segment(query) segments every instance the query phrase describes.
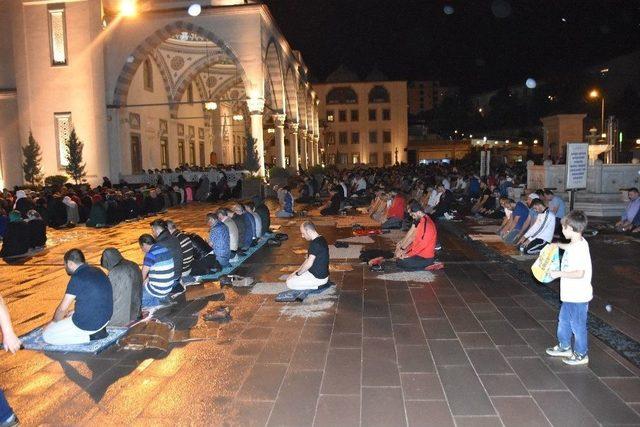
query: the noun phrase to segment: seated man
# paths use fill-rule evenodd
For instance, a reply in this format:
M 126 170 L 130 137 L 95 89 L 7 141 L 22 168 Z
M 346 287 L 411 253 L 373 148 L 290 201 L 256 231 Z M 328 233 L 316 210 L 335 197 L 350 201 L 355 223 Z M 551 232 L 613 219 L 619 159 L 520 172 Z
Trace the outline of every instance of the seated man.
M 108 277 L 112 287 L 113 299 L 113 314 L 109 323 L 110 326 L 125 326 L 139 318 L 141 313 L 142 285 L 142 274 L 140 269 L 137 264 L 132 261 L 123 258 L 120 252 L 115 248 L 106 248 L 103 252 L 101 258 L 101 266 L 108 271 Z
M 635 228 L 633 222 L 640 210 L 640 199 L 638 189 L 634 187 L 628 190 L 628 194 L 629 202 L 626 208 L 619 221 L 615 225 L 615 230 L 624 232 L 633 230 Z M 636 223 L 636 227 L 640 226 Z
M 340 209 L 342 201 L 344 200 L 342 188 L 338 187 L 333 187 L 330 191 L 330 199 L 320 210 L 321 216 L 335 215 L 339 214 Z
M 207 222 L 210 228 L 209 238 L 209 242 L 213 250 L 213 252 L 220 266 L 224 268 L 230 265 L 229 261 L 231 257 L 230 242 L 229 230 L 223 222 L 219 220 L 219 212 L 209 212 L 207 215 Z
M 194 247 L 194 261 L 192 267 L 192 275 L 199 276 L 208 274 L 215 270 L 220 271 L 221 267 L 217 261 L 212 247 L 201 237 L 197 234 L 193 233 L 188 233 L 187 235 L 191 240 Z
M 409 211 L 410 215 L 414 220 L 418 221 L 418 225 L 416 226 L 413 240 L 410 245 L 406 248 L 406 252 L 399 257 L 396 262 L 397 267 L 403 270 L 422 270 L 434 264 L 435 248 L 437 240 L 437 230 L 435 225 L 429 216 L 425 213 L 423 208 L 419 203 L 414 201 L 409 207 Z
M 183 286 L 185 286 L 197 283 L 191 273 L 194 256 L 194 248 L 191 239 L 181 231 L 180 231 L 172 220 L 166 221 L 168 231 L 179 241 L 182 255 L 182 265 L 181 282 Z
M 548 190 L 544 190 L 544 199 L 549 209 L 555 216 L 556 223 L 555 234 L 561 234 L 561 220 L 565 215 L 566 208 L 564 200 L 560 197 L 554 194 L 552 190 L 546 189 Z
M 234 212 L 234 219 L 237 219 L 236 225 L 238 225 L 239 234 L 239 245 L 241 249 L 245 250 L 249 248 L 254 240 L 255 228 L 253 216 L 247 213 L 241 204 L 237 203 L 233 205 L 231 210 Z
M 167 222 L 161 219 L 157 219 L 151 222 L 151 230 L 157 244 L 161 245 L 168 249 L 173 261 L 175 267 L 174 274 L 174 287 L 171 292 L 181 292 L 185 290 L 181 285 L 181 280 L 183 269 L 183 257 L 181 245 L 179 240 L 169 232 Z
M 143 262 L 142 273 L 143 287 L 141 304 L 142 308 L 148 308 L 160 306 L 167 303 L 169 295 L 176 282 L 175 267 L 174 260 L 168 248 L 156 242 L 153 236 L 146 234 L 142 234 L 138 239 L 141 249 L 145 254 Z
M 294 200 L 289 187 L 285 186 L 282 190 L 279 190 L 278 194 L 278 198 L 280 202 L 281 208 L 276 214 L 276 217 L 281 218 L 289 218 L 294 216 Z
M 546 207 L 541 199 L 533 199 L 531 206 L 538 214 L 534 223 L 525 233 L 518 242 L 519 246 L 523 247 L 523 252 L 528 255 L 533 255 L 537 254 L 548 244 L 553 240 L 556 223 L 555 215 L 550 209 Z
M 326 239 L 318 233 L 314 224 L 309 221 L 305 221 L 300 227 L 301 234 L 304 239 L 310 242 L 307 257 L 300 267 L 287 278 L 286 283 L 288 288 L 294 290 L 314 290 L 328 282 L 329 278 L 329 248 Z
M 404 219 L 406 207 L 406 200 L 402 194 L 395 190 L 390 192 L 391 202 L 386 214 L 386 221 L 382 224 L 381 228 L 386 229 L 398 229 L 402 228 L 402 224 Z
M 253 217 L 255 225 L 255 239 L 262 237 L 263 233 L 262 221 L 261 216 L 257 214 L 255 210 L 255 206 L 253 202 L 248 202 L 244 204 L 244 206 L 246 211 Z
M 448 188 L 447 190 L 442 182 L 436 186 L 436 190 L 440 195 L 438 203 L 434 208 L 433 213 L 434 218 L 439 218 L 443 217 L 445 213 L 448 213 L 451 207 L 453 200 L 453 194 Z
M 8 224 L 2 242 L 2 248 L 0 251 L 0 257 L 4 258 L 9 257 L 17 257 L 27 255 L 29 248 L 29 232 L 27 223 L 22 218 L 19 211 L 14 210 L 9 213 Z
M 216 213 L 219 221 L 223 222 L 225 226 L 227 226 L 229 232 L 230 244 L 231 257 L 230 262 L 234 262 L 237 258 L 238 254 L 237 254 L 239 247 L 239 231 L 235 221 L 231 217 L 232 213 L 227 208 L 221 208 L 216 211 Z
M 523 233 L 524 235 L 523 227 L 529 216 L 529 210 L 525 204 L 521 202 L 515 202 L 514 200 L 507 198 L 502 198 L 501 202 L 504 209 L 508 209 L 512 211 L 510 219 L 508 221 L 501 231 L 501 235 L 502 239 L 505 243 L 515 245 L 519 240 Z
M 253 200 L 255 207 L 254 212 L 258 214 L 261 220 L 262 233 L 265 234 L 270 232 L 270 210 L 266 205 L 261 197 L 254 196 Z
M 43 333 L 43 339 L 46 343 L 54 345 L 82 344 L 91 342 L 91 335 L 103 329 L 109 322 L 113 313 L 113 296 L 111 283 L 105 274 L 99 269 L 86 264 L 84 254 L 78 249 L 71 249 L 65 253 L 64 258 L 65 270 L 71 277 L 64 296 L 56 310 L 52 322 L 45 327 Z M 75 300 L 75 311 L 68 312 L 69 308 Z

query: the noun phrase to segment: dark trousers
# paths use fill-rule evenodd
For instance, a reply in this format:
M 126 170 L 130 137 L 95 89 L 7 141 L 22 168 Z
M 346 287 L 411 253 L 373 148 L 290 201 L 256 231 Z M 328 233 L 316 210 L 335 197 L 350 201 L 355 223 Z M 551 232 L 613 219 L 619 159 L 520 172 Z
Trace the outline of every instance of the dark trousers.
M 524 253 L 527 255 L 534 255 L 539 254 L 542 249 L 549 243 L 541 239 L 533 239 L 524 249 Z
M 382 229 L 401 229 L 403 224 L 403 220 L 399 218 L 391 217 L 386 220 L 381 226 Z
M 0 388 L 0 423 L 4 423 L 6 421 L 13 415 L 13 411 L 9 405 L 8 402 L 5 397 L 4 393 Z
M 406 258 L 402 259 L 398 259 L 396 262 L 397 267 L 403 270 L 414 271 L 419 270 L 423 270 L 434 262 L 434 258 L 424 258 L 417 256 L 413 256 Z

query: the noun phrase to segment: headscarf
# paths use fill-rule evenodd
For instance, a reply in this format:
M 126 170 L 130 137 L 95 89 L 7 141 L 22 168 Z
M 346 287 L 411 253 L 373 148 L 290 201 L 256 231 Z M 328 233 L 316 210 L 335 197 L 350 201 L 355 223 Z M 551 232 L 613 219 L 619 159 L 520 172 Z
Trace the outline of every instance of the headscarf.
M 20 212 L 18 211 L 14 210 L 9 213 L 9 222 L 22 222 L 22 217 Z
M 18 200 L 22 199 L 27 197 L 26 192 L 23 190 L 18 190 L 16 193 L 16 197 L 15 202 L 13 208 L 16 209 L 16 207 Z
M 77 207 L 77 204 L 69 196 L 65 196 L 62 201 L 66 206 L 73 207 Z

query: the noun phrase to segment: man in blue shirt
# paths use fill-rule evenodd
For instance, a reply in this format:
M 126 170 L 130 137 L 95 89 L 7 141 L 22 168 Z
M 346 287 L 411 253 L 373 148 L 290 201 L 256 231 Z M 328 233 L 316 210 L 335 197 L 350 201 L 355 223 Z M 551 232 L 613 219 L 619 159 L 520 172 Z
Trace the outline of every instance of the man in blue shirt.
M 634 225 L 634 220 L 637 221 L 636 216 L 637 218 L 640 211 L 640 199 L 638 189 L 634 187 L 628 190 L 628 194 L 629 202 L 620 220 L 616 223 L 615 227 L 617 231 L 629 231 L 636 227 L 640 226 L 640 223 L 635 223 Z
M 234 204 L 232 207 L 232 211 L 234 212 L 234 216 L 240 220 L 243 225 L 243 229 L 240 236 L 240 242 L 239 246 L 244 250 L 248 249 L 251 245 L 255 236 L 255 226 L 253 216 L 246 212 L 243 207 L 239 204 Z
M 91 335 L 103 329 L 109 321 L 113 312 L 113 301 L 112 288 L 108 278 L 100 269 L 86 264 L 84 254 L 78 249 L 71 249 L 64 254 L 65 271 L 71 276 L 65 295 L 56 310 L 52 322 L 46 326 L 43 332 L 43 340 L 49 344 L 58 345 L 79 344 L 88 343 L 91 339 Z M 75 301 L 75 311 L 68 312 L 70 304 Z
M 505 225 L 502 231 L 501 236 L 505 243 L 515 245 L 520 238 L 523 232 L 524 232 L 523 227 L 529 216 L 529 209 L 523 202 L 515 202 L 514 200 L 507 198 L 501 198 L 500 203 L 504 209 L 508 209 L 512 211 L 510 219 Z
M 231 252 L 230 247 L 230 237 L 229 230 L 223 222 L 219 220 L 219 216 L 220 212 L 209 212 L 207 215 L 207 222 L 210 228 L 210 233 L 209 242 L 213 249 L 213 252 L 218 262 L 223 268 L 230 265 Z
M 544 190 L 544 199 L 546 202 L 549 210 L 555 215 L 556 221 L 555 230 L 555 234 L 560 234 L 562 226 L 560 221 L 564 217 L 566 213 L 566 209 L 564 200 L 560 197 L 554 194 L 552 190 Z

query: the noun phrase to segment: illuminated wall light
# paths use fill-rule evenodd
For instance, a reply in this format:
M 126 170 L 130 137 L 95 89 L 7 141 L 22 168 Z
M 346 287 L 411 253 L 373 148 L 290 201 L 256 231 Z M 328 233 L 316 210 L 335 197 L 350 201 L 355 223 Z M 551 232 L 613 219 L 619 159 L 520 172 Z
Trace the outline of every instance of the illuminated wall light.
M 607 134 L 606 136 L 606 133 L 602 133 L 601 136 L 602 138 L 606 138 Z
M 509 144 L 510 142 L 510 141 L 508 138 L 506 141 L 505 139 L 505 144 Z
M 268 128 L 267 131 L 267 133 L 271 134 L 275 133 L 275 129 L 273 128 Z
M 236 121 L 243 121 L 244 117 L 242 114 L 236 114 L 234 115 L 233 116 L 233 120 Z
M 137 13 L 137 8 L 136 1 L 134 0 L 121 0 L 120 7 L 120 13 L 122 16 L 129 17 L 135 16 Z
M 522 145 L 523 143 L 523 141 L 518 141 L 518 145 Z
M 212 101 L 208 101 L 210 102 L 205 102 L 204 106 L 206 111 L 213 111 L 217 109 L 218 107 L 217 103 Z
M 539 139 L 534 139 L 533 144 L 536 145 L 537 145 L 539 141 L 537 140 Z
M 201 5 L 196 3 L 193 4 L 188 7 L 188 13 L 189 15 L 194 17 L 198 16 L 201 12 Z

